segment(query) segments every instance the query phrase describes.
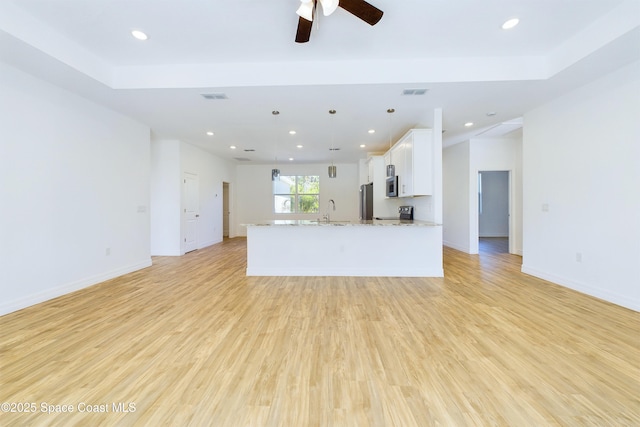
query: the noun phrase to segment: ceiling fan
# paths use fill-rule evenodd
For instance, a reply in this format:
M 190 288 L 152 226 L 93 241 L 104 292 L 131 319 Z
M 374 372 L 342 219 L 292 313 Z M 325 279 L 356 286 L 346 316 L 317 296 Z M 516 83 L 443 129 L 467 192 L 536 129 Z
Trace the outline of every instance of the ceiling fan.
M 317 1 L 322 5 L 323 13 L 326 17 L 334 12 L 339 6 L 364 21 L 373 26 L 382 18 L 383 12 L 374 6 L 363 0 L 304 0 L 300 0 L 301 4 L 296 12 L 299 16 L 299 20 L 295 40 L 298 43 L 305 43 L 309 41 L 312 28 L 313 19 L 315 14 L 316 6 Z

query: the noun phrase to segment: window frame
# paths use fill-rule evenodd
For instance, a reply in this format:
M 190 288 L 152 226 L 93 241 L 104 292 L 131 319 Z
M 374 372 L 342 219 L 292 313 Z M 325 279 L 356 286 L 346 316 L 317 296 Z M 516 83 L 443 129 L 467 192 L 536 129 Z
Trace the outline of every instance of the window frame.
M 275 215 L 290 215 L 294 214 L 299 215 L 314 215 L 320 213 L 320 175 L 307 174 L 301 175 L 296 174 L 294 175 L 281 175 L 278 180 L 274 182 L 272 189 L 272 210 Z M 309 212 L 304 212 L 300 210 L 300 199 L 305 196 L 310 196 L 315 197 L 317 201 L 316 206 L 316 210 Z M 312 177 L 312 181 L 317 182 L 317 193 L 309 192 L 302 193 L 299 190 L 301 186 L 300 181 L 301 177 L 305 182 L 308 177 Z M 291 206 L 289 212 L 278 211 L 276 207 L 276 202 L 277 198 L 282 198 L 292 200 Z M 289 186 L 290 190 L 292 188 L 294 192 L 290 192 L 286 193 L 282 192 L 276 192 L 278 182 L 284 180 L 294 181 Z M 286 199 L 283 203 L 286 203 Z

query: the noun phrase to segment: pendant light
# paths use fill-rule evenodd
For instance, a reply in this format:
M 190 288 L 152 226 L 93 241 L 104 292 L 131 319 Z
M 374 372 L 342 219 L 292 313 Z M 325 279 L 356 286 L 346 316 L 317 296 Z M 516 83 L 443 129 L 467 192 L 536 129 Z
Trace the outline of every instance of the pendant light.
M 330 147 L 331 153 L 331 164 L 328 168 L 328 174 L 329 178 L 336 178 L 337 176 L 337 168 L 333 163 L 335 148 L 334 149 L 335 133 L 335 127 L 333 123 L 332 123 L 332 136 L 331 149 Z M 333 117 L 337 111 L 332 109 L 333 110 L 329 110 L 329 114 Z M 333 122 L 333 118 L 332 121 Z
M 392 133 L 391 127 L 392 129 L 391 122 L 391 116 L 395 111 L 396 110 L 392 108 L 388 108 L 387 111 L 389 120 L 387 121 L 389 122 L 388 126 L 389 148 L 389 165 L 387 165 L 387 177 L 394 177 L 395 175 L 395 166 L 393 163 L 392 158 L 391 145 L 392 147 L 391 131 Z
M 280 170 L 278 169 L 277 154 L 277 126 L 275 125 L 276 119 L 276 117 L 280 114 L 278 110 L 274 110 L 273 109 L 272 114 L 274 117 L 274 125 L 275 131 L 274 148 L 275 166 L 272 170 L 272 181 L 275 181 L 280 179 Z

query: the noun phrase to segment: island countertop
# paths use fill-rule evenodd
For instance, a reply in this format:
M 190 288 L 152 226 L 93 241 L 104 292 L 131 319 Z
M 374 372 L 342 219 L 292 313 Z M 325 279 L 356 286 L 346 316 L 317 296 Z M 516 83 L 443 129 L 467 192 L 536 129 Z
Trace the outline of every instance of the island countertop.
M 241 224 L 244 226 L 325 226 L 347 226 L 351 227 L 370 226 L 405 226 L 434 227 L 441 226 L 441 224 L 427 221 L 415 220 L 410 220 L 391 219 L 387 220 L 365 220 L 343 221 L 338 220 L 329 222 L 322 220 L 270 220 L 260 221 L 253 223 Z
M 282 220 L 262 221 L 247 225 L 247 276 L 360 276 L 383 277 L 443 277 L 442 240 L 442 225 L 426 221 L 404 221 L 397 220 L 339 221 Z

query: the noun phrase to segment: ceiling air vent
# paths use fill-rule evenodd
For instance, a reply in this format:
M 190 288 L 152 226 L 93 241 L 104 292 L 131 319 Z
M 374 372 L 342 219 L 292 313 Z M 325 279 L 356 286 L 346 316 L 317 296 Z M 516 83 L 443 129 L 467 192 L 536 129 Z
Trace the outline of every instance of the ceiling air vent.
M 255 149 L 244 149 L 245 152 L 255 152 Z
M 410 89 L 404 89 L 402 93 L 403 96 L 414 96 L 425 95 L 428 90 L 429 89 L 419 88 L 412 88 Z
M 202 97 L 208 100 L 217 100 L 228 99 L 227 95 L 224 93 L 209 93 L 205 94 L 201 94 Z
M 234 157 L 235 160 L 244 162 L 245 161 L 250 161 L 250 159 L 249 158 L 239 157 Z

